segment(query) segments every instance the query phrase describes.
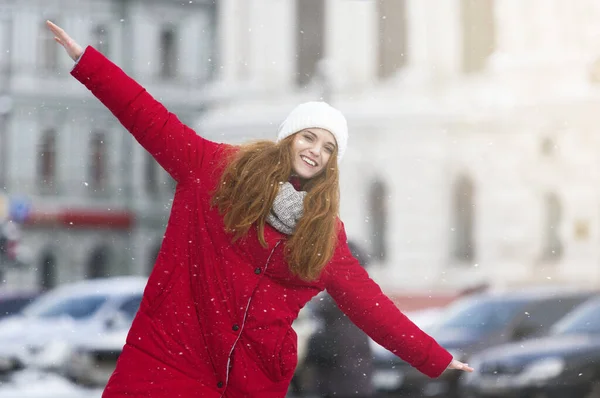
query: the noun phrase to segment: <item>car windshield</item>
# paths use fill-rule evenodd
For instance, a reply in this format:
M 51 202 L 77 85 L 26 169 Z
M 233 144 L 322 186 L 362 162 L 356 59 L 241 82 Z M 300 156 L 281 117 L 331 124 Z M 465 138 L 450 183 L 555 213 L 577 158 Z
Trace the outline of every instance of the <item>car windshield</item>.
M 24 308 L 31 303 L 35 299 L 32 297 L 22 296 L 24 297 L 15 297 L 7 299 L 0 301 L 0 318 L 11 315 L 19 313 Z
M 120 306 L 119 309 L 124 316 L 129 320 L 133 320 L 139 308 L 142 299 L 142 295 L 133 295 L 125 300 Z
M 506 324 L 512 318 L 522 310 L 527 301 L 523 300 L 496 298 L 468 298 L 460 301 L 450 307 L 439 324 L 437 325 L 436 329 L 452 328 L 455 329 L 469 329 L 476 332 L 483 332 L 495 329 Z
M 600 333 L 600 300 L 593 300 L 595 301 L 583 305 L 567 315 L 555 325 L 551 330 L 551 334 L 556 335 L 579 334 L 595 334 Z
M 67 316 L 78 320 L 90 317 L 107 301 L 108 295 L 97 294 L 85 294 L 64 296 L 51 296 L 45 297 L 33 303 L 23 311 L 25 315 L 30 316 L 44 318 L 54 318 Z

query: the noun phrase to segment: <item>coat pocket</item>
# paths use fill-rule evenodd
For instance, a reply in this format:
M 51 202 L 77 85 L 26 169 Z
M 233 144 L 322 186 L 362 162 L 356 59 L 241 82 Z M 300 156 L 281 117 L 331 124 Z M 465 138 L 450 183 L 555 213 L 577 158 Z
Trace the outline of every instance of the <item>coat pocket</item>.
M 297 345 L 297 336 L 293 328 L 290 326 L 284 334 L 280 344 L 279 344 L 276 358 L 279 358 L 278 365 L 279 365 L 276 371 L 277 380 L 279 381 L 289 379 L 291 380 L 297 365 L 298 360 Z

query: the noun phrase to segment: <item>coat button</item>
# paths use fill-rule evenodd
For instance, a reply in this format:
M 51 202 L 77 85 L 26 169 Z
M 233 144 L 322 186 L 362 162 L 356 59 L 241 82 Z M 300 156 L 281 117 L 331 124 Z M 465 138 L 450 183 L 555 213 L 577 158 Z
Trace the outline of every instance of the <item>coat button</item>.
M 238 331 L 239 330 L 239 326 L 236 324 L 235 323 L 232 327 L 233 332 L 234 331 Z
M 220 380 L 217 384 L 218 389 L 219 388 L 222 388 L 223 386 L 223 382 L 221 381 Z
M 261 273 L 263 271 L 259 268 L 256 268 L 254 272 L 256 273 L 254 274 L 258 274 L 257 275 Z

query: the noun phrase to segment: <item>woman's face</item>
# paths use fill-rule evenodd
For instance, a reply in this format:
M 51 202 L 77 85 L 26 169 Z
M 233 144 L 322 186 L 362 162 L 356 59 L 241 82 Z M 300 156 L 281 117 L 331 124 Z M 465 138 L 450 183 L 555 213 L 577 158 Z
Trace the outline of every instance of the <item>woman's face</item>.
M 292 154 L 293 158 L 292 165 L 294 174 L 303 179 L 310 179 L 320 174 L 324 169 L 336 148 L 336 142 L 334 137 L 329 131 L 318 128 L 310 128 L 301 131 L 295 134 L 292 149 Z

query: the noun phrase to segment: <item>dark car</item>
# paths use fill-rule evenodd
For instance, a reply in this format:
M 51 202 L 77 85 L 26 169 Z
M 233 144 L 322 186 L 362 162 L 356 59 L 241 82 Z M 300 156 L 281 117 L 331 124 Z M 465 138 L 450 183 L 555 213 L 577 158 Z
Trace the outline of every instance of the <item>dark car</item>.
M 590 297 L 591 293 L 544 290 L 526 290 L 476 294 L 459 300 L 451 305 L 443 314 L 440 320 L 429 333 L 458 360 L 468 363 L 472 355 L 487 348 L 514 341 L 519 341 L 532 336 L 546 333 L 552 325 L 575 307 Z M 457 397 L 460 372 L 444 372 L 438 379 L 430 379 L 387 351 L 385 355 L 380 353 L 375 357 L 376 372 L 387 375 L 376 379 L 389 381 L 376 386 L 380 395 L 416 394 L 420 396 L 437 397 Z
M 474 356 L 471 364 L 475 367 L 475 372 L 467 375 L 460 382 L 463 396 L 488 398 L 511 397 L 527 398 L 542 397 L 549 398 L 578 397 L 600 397 L 600 298 L 597 297 L 581 305 L 558 322 L 545 337 L 500 346 L 484 351 Z

